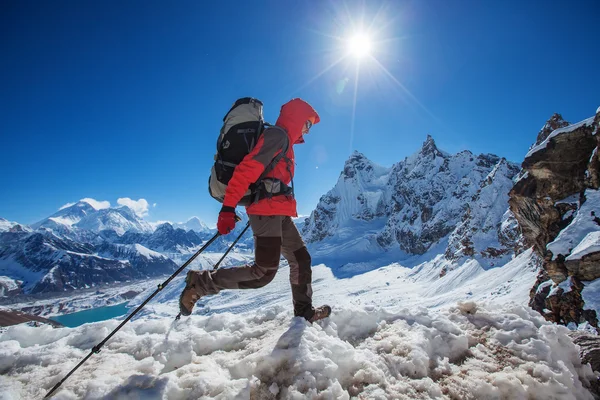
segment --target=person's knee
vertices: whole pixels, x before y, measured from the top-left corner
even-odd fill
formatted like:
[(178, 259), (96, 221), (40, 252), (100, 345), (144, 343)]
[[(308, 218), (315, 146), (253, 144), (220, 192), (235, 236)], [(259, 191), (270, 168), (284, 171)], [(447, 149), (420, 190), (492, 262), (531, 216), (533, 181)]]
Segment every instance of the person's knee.
[(274, 278), (276, 274), (276, 270), (271, 270), (267, 272), (260, 278), (260, 279), (256, 281), (256, 287), (259, 288), (264, 286), (270, 283)]
[(310, 284), (312, 280), (312, 270), (311, 268), (312, 264), (312, 260), (306, 246), (304, 246), (298, 250), (294, 252), (294, 256), (298, 264), (298, 275), (297, 282), (293, 283), (302, 284)]

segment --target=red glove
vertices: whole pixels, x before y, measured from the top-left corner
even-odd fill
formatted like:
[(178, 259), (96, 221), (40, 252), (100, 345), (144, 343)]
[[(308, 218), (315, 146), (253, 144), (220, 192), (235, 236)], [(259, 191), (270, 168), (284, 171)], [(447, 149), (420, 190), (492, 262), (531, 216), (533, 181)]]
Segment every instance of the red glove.
[(235, 210), (233, 207), (223, 206), (219, 214), (217, 224), (217, 228), (220, 234), (225, 235), (231, 232), (235, 228), (236, 218)]

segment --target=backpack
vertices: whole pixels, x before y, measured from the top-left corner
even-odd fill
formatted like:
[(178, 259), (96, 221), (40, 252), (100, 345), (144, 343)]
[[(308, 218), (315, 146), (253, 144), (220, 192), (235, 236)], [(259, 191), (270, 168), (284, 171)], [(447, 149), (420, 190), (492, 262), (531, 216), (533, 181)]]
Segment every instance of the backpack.
[[(209, 194), (218, 201), (223, 202), (228, 184), (233, 175), (236, 166), (240, 164), (244, 157), (250, 153), (267, 126), (273, 126), (263, 120), (263, 103), (259, 100), (248, 96), (237, 100), (223, 118), (223, 123), (217, 142), (217, 151), (209, 179)], [(290, 194), (289, 188), (281, 182), (281, 189), (273, 190), (273, 180), (263, 182), (264, 176), (271, 171), (280, 159), (285, 156), (287, 149), (283, 150), (270, 163), (256, 182), (252, 184), (238, 204), (243, 206), (247, 206), (269, 195)]]

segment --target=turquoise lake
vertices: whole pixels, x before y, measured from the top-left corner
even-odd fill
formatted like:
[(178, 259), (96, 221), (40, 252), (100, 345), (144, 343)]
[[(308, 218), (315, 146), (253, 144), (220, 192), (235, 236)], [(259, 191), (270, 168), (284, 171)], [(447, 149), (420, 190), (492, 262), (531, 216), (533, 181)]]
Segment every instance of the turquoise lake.
[(127, 303), (121, 303), (121, 304), (96, 308), (58, 316), (51, 317), (50, 319), (59, 323), (67, 327), (76, 327), (86, 323), (97, 322), (117, 317), (126, 314), (128, 310)]

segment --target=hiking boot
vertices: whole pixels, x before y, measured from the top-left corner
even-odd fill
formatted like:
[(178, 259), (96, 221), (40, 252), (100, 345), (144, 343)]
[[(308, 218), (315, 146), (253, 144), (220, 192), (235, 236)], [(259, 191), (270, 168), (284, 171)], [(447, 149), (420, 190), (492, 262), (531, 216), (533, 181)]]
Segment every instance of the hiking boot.
[(196, 283), (201, 272), (199, 271), (190, 270), (187, 274), (185, 281), (186, 285), (180, 296), (179, 303), (180, 311), (181, 315), (185, 316), (189, 316), (192, 312), (194, 306), (200, 297), (198, 291), (196, 287)]
[(331, 313), (331, 307), (327, 305), (323, 305), (314, 309), (314, 313), (312, 317), (307, 321), (311, 323), (311, 324), (316, 321), (329, 317)]

